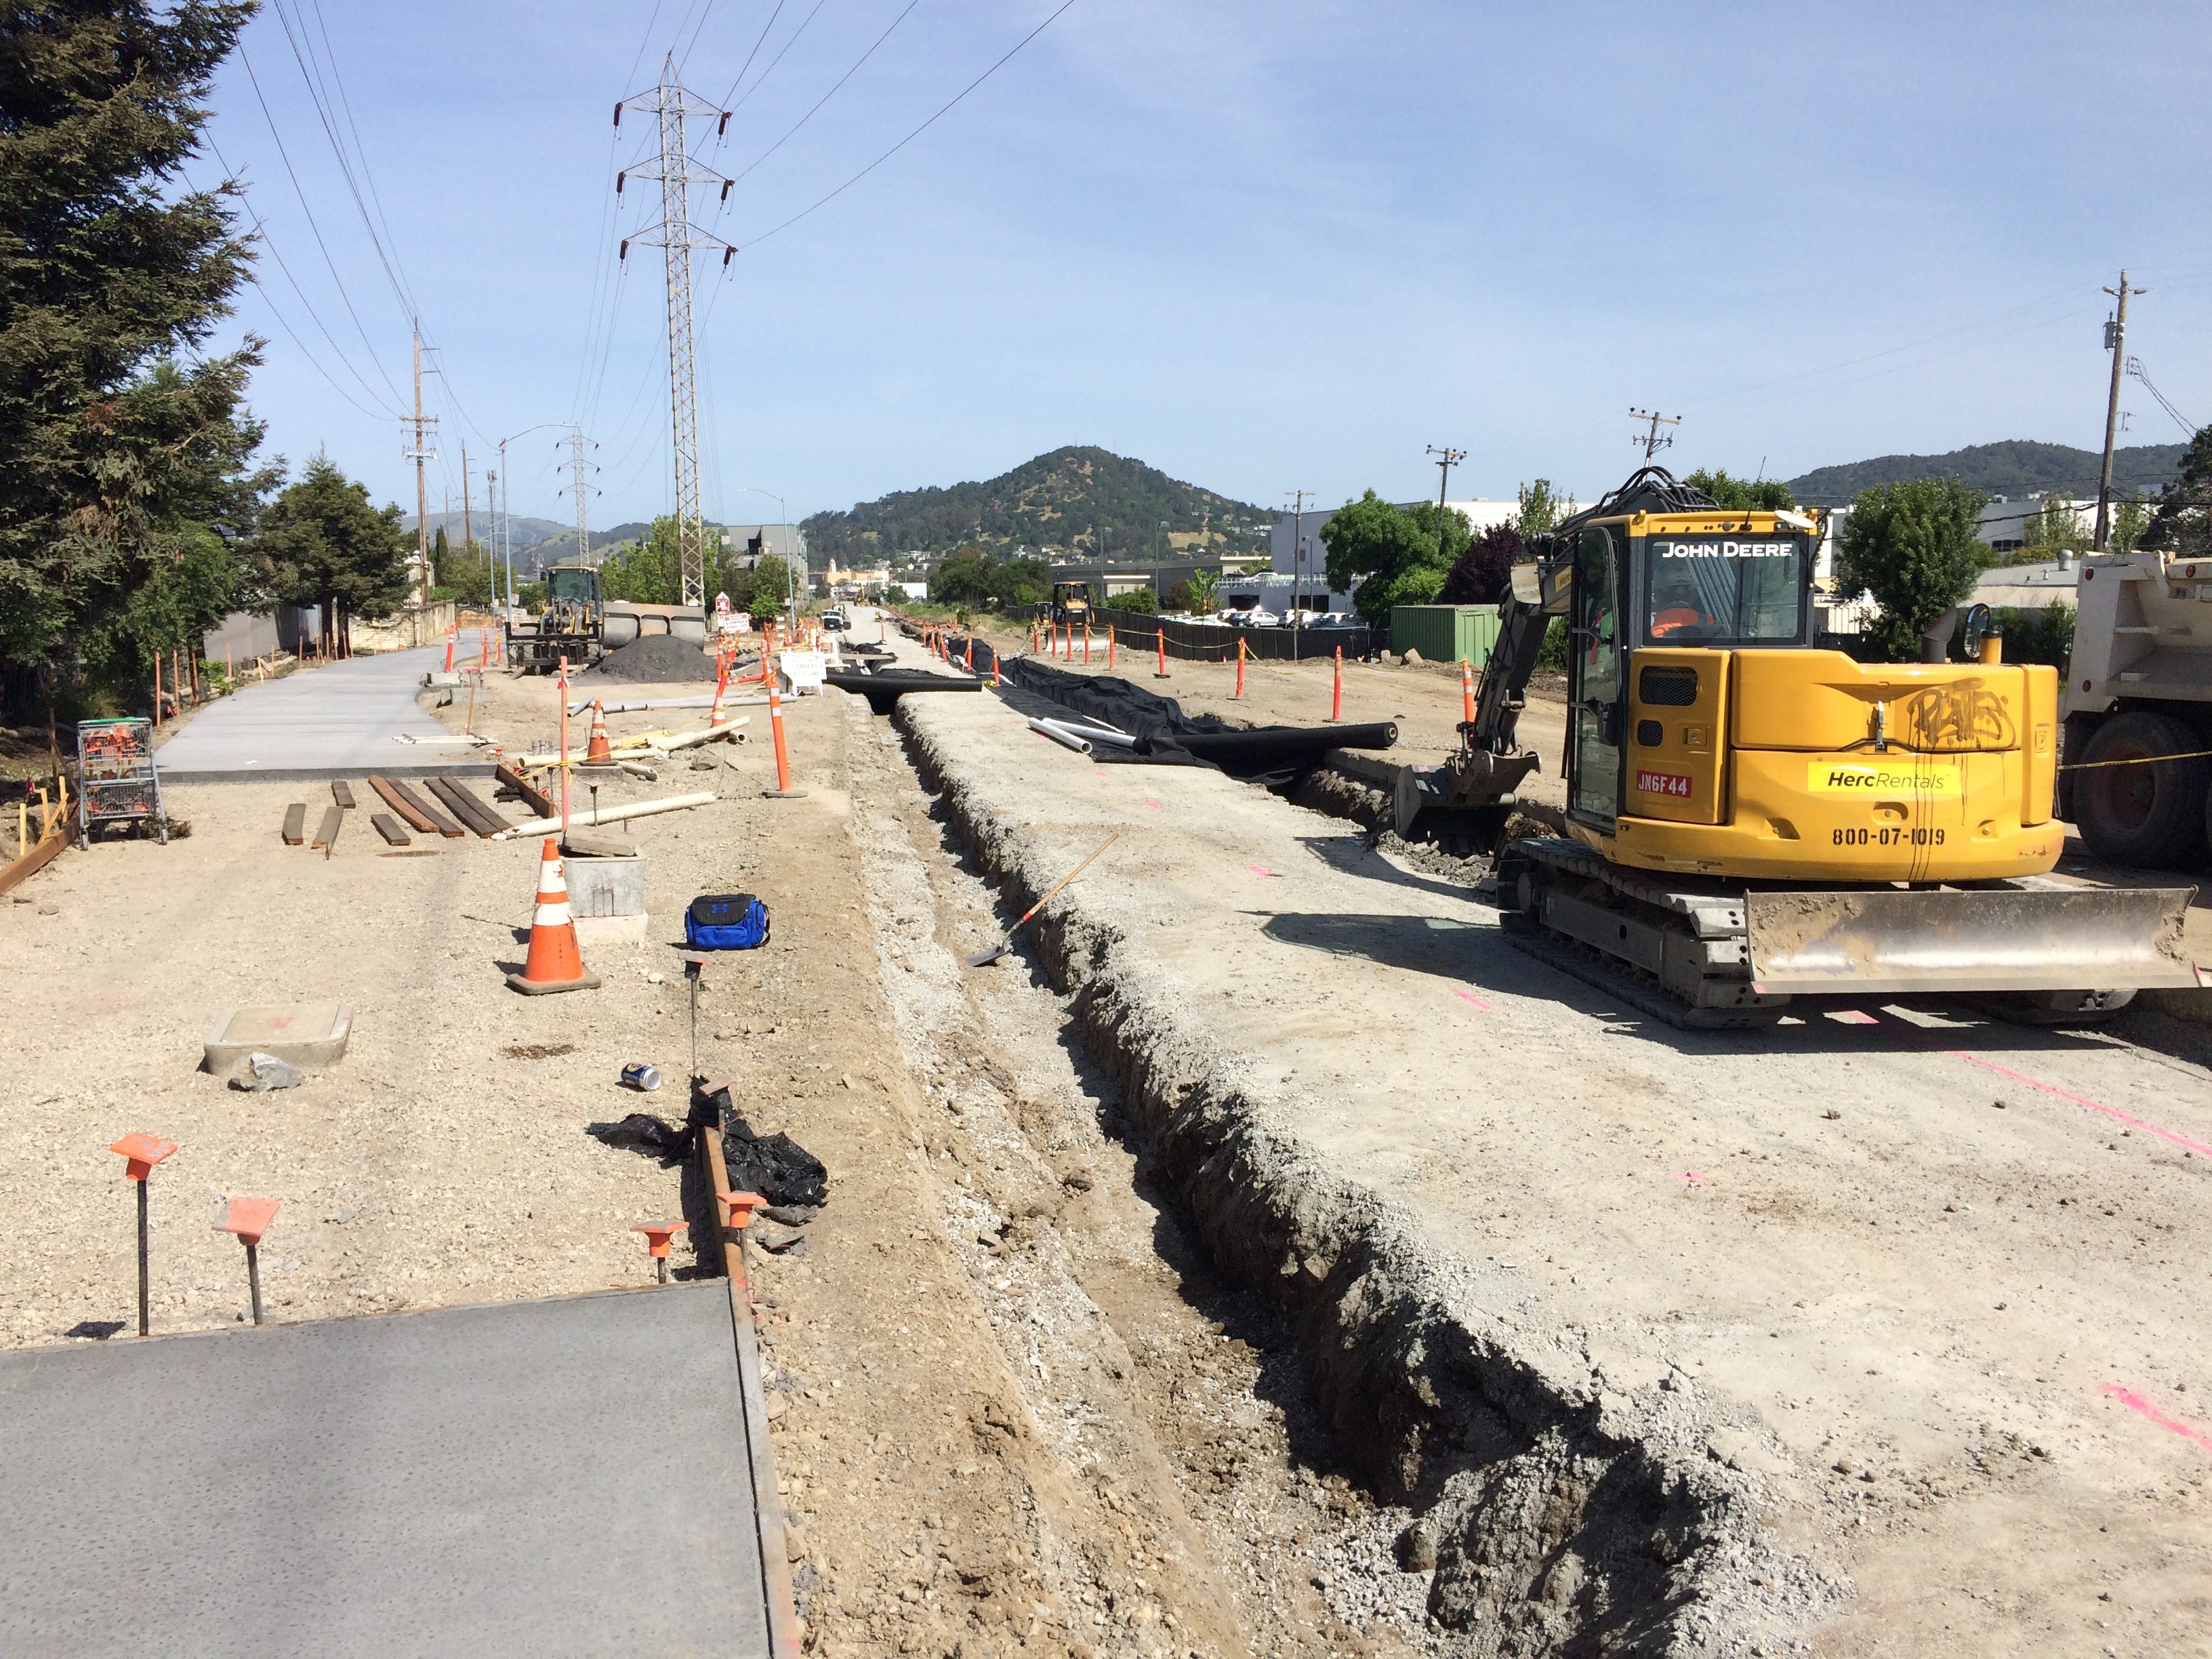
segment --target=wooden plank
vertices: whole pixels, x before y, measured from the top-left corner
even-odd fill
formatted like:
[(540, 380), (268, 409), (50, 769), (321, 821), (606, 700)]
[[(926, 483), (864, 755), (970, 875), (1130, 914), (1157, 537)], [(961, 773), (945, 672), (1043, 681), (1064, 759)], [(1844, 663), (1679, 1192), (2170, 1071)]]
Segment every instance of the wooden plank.
[(356, 804), (349, 782), (341, 780), (334, 780), (331, 784), (332, 795), (336, 805), (342, 809), (354, 809)]
[(448, 838), (465, 838), (469, 832), (444, 814), (417, 793), (408, 781), (398, 780), (387, 780), (396, 792), (424, 815), (427, 827)]
[(434, 817), (424, 803), (396, 781), (374, 775), (368, 780), (371, 787), (413, 830), (428, 834), (463, 834), (456, 826), (448, 828), (441, 817)]
[(466, 783), (458, 779), (444, 779), (448, 798), (457, 808), (471, 816), (480, 833), (489, 836), (513, 827), (504, 815), (473, 792)]
[(773, 1659), (799, 1659), (802, 1636), (791, 1578), (786, 1511), (781, 1497), (762, 1382), (755, 1314), (744, 1255), (742, 1232), (724, 1224), (727, 1212), (712, 1194), (731, 1190), (719, 1123), (711, 1116), (696, 1128), (712, 1211), (723, 1247), (723, 1267), (729, 1282), (733, 1329), (739, 1353), (740, 1393), (753, 1487), (752, 1495)]
[(534, 787), (514, 767), (501, 762), (495, 769), (499, 783), (525, 802), (543, 819), (556, 816), (556, 808), (550, 796)]
[(311, 846), (313, 849), (325, 849), (334, 847), (344, 820), (343, 810), (334, 804), (326, 809)]
[(56, 858), (68, 842), (66, 836), (58, 834), (46, 836), (33, 846), (30, 850), (4, 866), (0, 866), (0, 895), (3, 895)]
[(293, 803), (287, 807), (281, 833), (285, 844), (299, 847), (304, 842), (306, 806), (304, 803)]
[(389, 846), (402, 847), (411, 845), (410, 838), (396, 818), (386, 813), (376, 813), (371, 818), (372, 824)]
[(448, 778), (433, 777), (426, 781), (429, 788), (459, 820), (481, 837), (487, 838), (508, 826), (503, 819), (488, 823), (482, 804)]

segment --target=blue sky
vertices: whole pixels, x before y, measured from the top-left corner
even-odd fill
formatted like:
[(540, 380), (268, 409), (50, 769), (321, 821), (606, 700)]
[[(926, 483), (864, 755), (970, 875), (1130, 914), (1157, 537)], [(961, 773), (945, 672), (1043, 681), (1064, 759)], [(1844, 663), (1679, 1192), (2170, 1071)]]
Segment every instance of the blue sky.
[[(294, 464), (318, 448), (411, 511), (415, 488), (394, 419), (408, 390), (408, 294), (435, 349), (426, 401), (441, 416), (430, 507), (460, 506), (461, 444), (479, 481), (495, 440), (544, 422), (582, 422), (598, 443), (594, 525), (646, 517), (671, 505), (660, 253), (616, 243), (657, 218), (652, 186), (612, 186), (650, 138), (650, 121), (610, 117), (675, 48), (695, 94), (737, 110), (720, 145), (701, 130), (699, 159), (734, 175), (840, 88), (701, 222), (743, 251), (698, 273), (705, 512), (723, 521), (814, 512), (898, 489), (991, 476), (1060, 443), (1096, 443), (1268, 507), (1300, 486), (1333, 504), (1369, 486), (1401, 500), (1434, 488), (1428, 444), (1469, 451), (1452, 494), (1499, 495), (1543, 475), (1590, 499), (1631, 469), (1631, 404), (1684, 416), (1670, 462), (1787, 477), (1826, 463), (2016, 437), (2098, 445), (2106, 380), (2101, 286), (2131, 268), (2130, 349), (2184, 415), (2212, 421), (2211, 31), (2202, 7), (1329, 4), (1079, 0), (943, 118), (825, 207), (762, 240), (897, 143), (1054, 10), (1056, 0), (568, 0), (447, 5), (270, 0), (217, 82), (212, 135), (286, 269), (267, 256), (234, 320), (270, 339), (252, 400)], [(554, 430), (509, 445), (514, 511), (567, 520)], [(294, 52), (311, 53), (396, 276), (387, 278)], [(2181, 429), (2130, 380), (2127, 442), (2175, 442)]]

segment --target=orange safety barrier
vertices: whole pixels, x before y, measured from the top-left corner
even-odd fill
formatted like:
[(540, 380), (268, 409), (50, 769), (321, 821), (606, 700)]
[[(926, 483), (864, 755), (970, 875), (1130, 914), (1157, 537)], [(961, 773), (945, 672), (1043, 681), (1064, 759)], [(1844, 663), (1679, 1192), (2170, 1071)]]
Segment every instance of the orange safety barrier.
[(1329, 718), (1332, 722), (1340, 721), (1342, 693), (1342, 649), (1340, 646), (1335, 648), (1333, 677), (1332, 709)]

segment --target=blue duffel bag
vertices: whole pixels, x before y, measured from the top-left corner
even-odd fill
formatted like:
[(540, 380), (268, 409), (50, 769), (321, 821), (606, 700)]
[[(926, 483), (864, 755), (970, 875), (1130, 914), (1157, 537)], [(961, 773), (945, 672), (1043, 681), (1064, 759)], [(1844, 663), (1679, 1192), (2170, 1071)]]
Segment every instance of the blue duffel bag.
[(686, 943), (697, 950), (750, 950), (763, 945), (770, 937), (770, 917), (765, 904), (756, 896), (747, 894), (698, 896), (690, 903), (685, 916)]

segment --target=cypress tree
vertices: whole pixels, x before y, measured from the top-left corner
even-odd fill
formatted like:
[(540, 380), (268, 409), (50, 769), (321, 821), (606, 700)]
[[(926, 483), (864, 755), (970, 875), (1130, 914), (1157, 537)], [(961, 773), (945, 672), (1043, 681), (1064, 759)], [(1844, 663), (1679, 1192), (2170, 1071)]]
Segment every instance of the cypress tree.
[(154, 653), (182, 646), (228, 609), (236, 573), (229, 552), (274, 475), (249, 470), (263, 432), (244, 407), (245, 383), (263, 342), (213, 358), (196, 355), (228, 308), (251, 256), (234, 222), (234, 184), (195, 191), (181, 177), (207, 118), (210, 81), (255, 7), (247, 3), (155, 5), (146, 0), (0, 0), (0, 667), (16, 697), (78, 670), (136, 684)]

